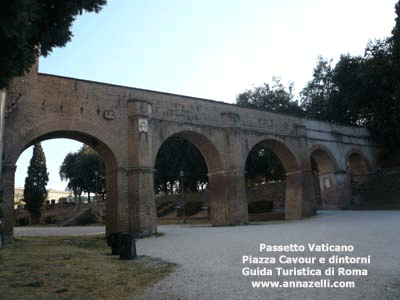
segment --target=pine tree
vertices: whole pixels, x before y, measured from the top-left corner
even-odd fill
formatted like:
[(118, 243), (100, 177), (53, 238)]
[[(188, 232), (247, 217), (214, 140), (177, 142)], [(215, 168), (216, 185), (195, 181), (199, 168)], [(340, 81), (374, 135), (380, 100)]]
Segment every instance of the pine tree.
[(41, 214), (41, 208), (47, 195), (46, 186), (49, 180), (47, 171), (45, 154), (40, 143), (34, 145), (33, 153), (28, 170), (28, 174), (25, 179), (24, 194), (24, 200), (26, 204), (25, 208), (27, 209), (31, 216), (32, 222), (33, 224), (37, 224), (39, 222)]

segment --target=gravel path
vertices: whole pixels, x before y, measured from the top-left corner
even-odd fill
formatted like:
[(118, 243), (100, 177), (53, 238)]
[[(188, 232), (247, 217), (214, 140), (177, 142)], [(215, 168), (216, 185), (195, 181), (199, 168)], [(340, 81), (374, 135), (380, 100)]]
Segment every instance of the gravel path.
[[(195, 227), (180, 225), (159, 226), (158, 231), (166, 234), (163, 236), (137, 240), (137, 254), (155, 257), (178, 264), (178, 271), (134, 299), (201, 299), (270, 299), (274, 300), (299, 299), (337, 299), (341, 300), (370, 299), (400, 299), (400, 211), (322, 211), (319, 216), (304, 220), (275, 222), (262, 225), (255, 225), (231, 227)], [(331, 284), (335, 281), (354, 281), (355, 288), (253, 288), (251, 281), (319, 281), (328, 278)], [(51, 235), (88, 234), (104, 232), (104, 227), (77, 227), (55, 228), (15, 228), (15, 235)], [(355, 263), (339, 264), (320, 263), (318, 258), (323, 257), (327, 259), (333, 255), (357, 257), (370, 257), (370, 264)], [(318, 269), (322, 271), (322, 276), (278, 276), (276, 268), (295, 269), (303, 268)], [(310, 252), (308, 244), (327, 244), (332, 245), (352, 245), (355, 249), (351, 252)], [(296, 244), (305, 246), (305, 252), (260, 252), (260, 244), (273, 245), (285, 245)], [(283, 255), (290, 257), (316, 257), (315, 264), (281, 264), (278, 258)], [(256, 257), (274, 257), (277, 261), (273, 264), (243, 264), (242, 260), (244, 255)], [(241, 271), (246, 267), (253, 269), (272, 269), (272, 276), (244, 276)], [(336, 274), (341, 266), (346, 269), (366, 269), (368, 274), (363, 276), (345, 276)], [(335, 267), (335, 276), (327, 276), (323, 273), (330, 267)]]
[[(400, 299), (400, 211), (395, 211), (328, 211), (323, 211), (319, 216), (306, 220), (233, 227), (218, 227), (160, 226), (159, 231), (167, 234), (157, 238), (150, 238), (137, 241), (137, 253), (160, 258), (179, 264), (178, 271), (146, 291), (136, 299), (272, 299), (276, 300), (297, 299), (374, 299)], [(339, 264), (335, 265), (315, 263), (310, 265), (282, 264), (278, 261), (274, 264), (242, 264), (243, 255), (275, 257), (277, 259), (282, 255), (294, 257), (323, 257), (328, 258), (333, 255), (363, 257), (370, 255), (370, 264)], [(331, 281), (355, 281), (355, 288), (253, 288), (250, 281), (287, 280), (315, 281), (326, 277)], [(331, 266), (336, 268), (343, 267), (347, 269), (367, 269), (368, 275), (364, 276), (288, 276), (278, 276), (275, 267), (319, 269), (323, 272)], [(304, 245), (307, 251), (301, 252), (259, 253), (260, 243), (272, 245), (287, 245), (291, 244)], [(354, 252), (331, 252), (317, 253), (308, 251), (308, 243), (338, 245), (354, 245)], [(273, 276), (244, 276), (241, 271), (244, 267), (273, 269)]]

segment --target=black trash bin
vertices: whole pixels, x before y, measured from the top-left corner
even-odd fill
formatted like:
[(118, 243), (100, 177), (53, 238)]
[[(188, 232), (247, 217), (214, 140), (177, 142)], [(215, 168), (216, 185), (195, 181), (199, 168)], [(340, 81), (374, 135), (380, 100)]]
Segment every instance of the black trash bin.
[(136, 250), (136, 245), (135, 240), (133, 234), (127, 233), (121, 233), (119, 234), (120, 246), (119, 252), (120, 256), (120, 259), (124, 260), (128, 260), (133, 259), (137, 257)]

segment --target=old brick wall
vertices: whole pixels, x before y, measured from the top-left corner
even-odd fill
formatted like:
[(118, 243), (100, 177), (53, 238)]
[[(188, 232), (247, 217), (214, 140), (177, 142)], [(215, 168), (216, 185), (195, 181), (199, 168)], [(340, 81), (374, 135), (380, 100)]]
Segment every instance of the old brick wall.
[[(239, 107), (234, 105), (203, 99), (44, 74), (37, 74), (37, 67), (27, 76), (15, 79), (9, 91), (6, 102), (7, 115), (4, 136), (4, 155), (2, 180), (5, 184), (6, 202), (12, 199), (15, 165), (17, 158), (25, 148), (41, 140), (59, 137), (70, 138), (86, 143), (95, 149), (105, 160), (107, 175), (107, 232), (128, 231), (150, 234), (156, 232), (155, 211), (155, 199), (152, 180), (156, 155), (162, 143), (172, 136), (180, 136), (192, 142), (203, 155), (208, 167), (211, 214), (214, 225), (242, 224), (248, 221), (244, 171), (247, 157), (254, 146), (261, 143), (273, 151), (283, 163), (286, 173), (285, 192), (285, 218), (296, 219), (312, 214), (316, 207), (313, 172), (310, 157), (317, 144), (333, 162), (330, 177), (320, 177), (322, 197), (329, 198), (326, 207), (348, 197), (348, 159), (352, 153), (358, 153), (370, 170), (374, 168), (377, 148), (370, 143), (369, 134), (365, 129), (335, 125), (324, 122), (303, 119), (287, 115)], [(7, 215), (11, 216), (11, 211), (6, 204)]]

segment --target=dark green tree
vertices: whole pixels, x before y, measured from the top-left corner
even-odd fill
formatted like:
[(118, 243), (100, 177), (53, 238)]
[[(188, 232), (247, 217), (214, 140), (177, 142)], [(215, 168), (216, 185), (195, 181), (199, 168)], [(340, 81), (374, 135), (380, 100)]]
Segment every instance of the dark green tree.
[(46, 56), (51, 52), (54, 47), (63, 47), (73, 36), (70, 28), (76, 17), (84, 12), (94, 12), (98, 13), (105, 4), (106, 6), (106, 0), (65, 0), (61, 1), (51, 0), (2, 0), (0, 4), (0, 39), (1, 43), (0, 52), (0, 88), (5, 88), (11, 78), (22, 75), (32, 67), (38, 55)]
[(100, 194), (104, 196), (106, 192), (105, 187), (105, 172), (104, 163), (101, 157), (93, 150), (89, 147), (85, 145), (77, 153), (68, 153), (60, 167), (59, 175), (62, 180), (68, 181), (67, 188), (74, 193), (75, 197), (77, 197), (79, 204), (82, 193), (88, 193), (88, 197), (90, 202), (90, 193)]
[(300, 111), (295, 105), (291, 106), (291, 85), (288, 93), (279, 82), (274, 84), (272, 88), (267, 84), (261, 87), (246, 91), (238, 96), (237, 101), (238, 105), (280, 112), (293, 113), (310, 118), (343, 124), (367, 127), (372, 133), (375, 140), (383, 144), (388, 151), (398, 149), (400, 145), (400, 15), (400, 0), (395, 7), (397, 17), (395, 26), (389, 38), (369, 42), (363, 56), (342, 55), (338, 63), (332, 68), (332, 61), (319, 57), (313, 73), (313, 78), (300, 93), (301, 105)]
[(68, 153), (64, 159), (60, 169), (59, 173), (61, 180), (68, 180), (67, 189), (73, 192), (75, 197), (80, 198), (83, 191), (83, 184), (79, 166), (79, 157), (78, 153)]
[(307, 116), (308, 117), (315, 119), (331, 121), (332, 118), (329, 107), (329, 102), (336, 91), (336, 88), (333, 82), (333, 75), (332, 60), (327, 60), (320, 56), (318, 56), (317, 65), (313, 71), (313, 76), (312, 80), (308, 82), (305, 88), (300, 92), (301, 105)]
[(41, 144), (34, 144), (33, 154), (28, 168), (28, 172), (27, 176), (25, 180), (24, 191), (24, 200), (26, 204), (25, 207), (28, 211), (30, 213), (33, 224), (39, 223), (41, 215), (41, 208), (47, 196), (46, 186), (49, 180), (47, 171), (45, 154), (44, 153)]
[(285, 171), (281, 161), (279, 159), (274, 152), (260, 144), (258, 144), (251, 150), (246, 161), (246, 165), (245, 169), (246, 173), (246, 186), (253, 186), (257, 184), (262, 184), (267, 183), (271, 181), (285, 180)]
[(395, 22), (395, 26), (392, 31), (392, 35), (389, 39), (389, 41), (388, 41), (391, 46), (392, 50), (393, 64), (396, 72), (400, 72), (400, 1), (396, 3), (395, 7), (396, 17)]
[(388, 38), (369, 42), (363, 56), (342, 55), (339, 61), (333, 69), (326, 60), (319, 60), (313, 78), (302, 92), (302, 105), (309, 117), (328, 121), (366, 127), (370, 129), (376, 141), (382, 143), (387, 150), (398, 148), (400, 144), (400, 121), (398, 117), (400, 113), (400, 0), (396, 5), (396, 24), (392, 32), (392, 36)]
[(155, 177), (155, 188), (157, 192), (173, 193), (174, 185), (179, 182), (180, 188), (187, 192), (194, 192), (199, 190), (203, 187), (206, 187), (208, 183), (208, 169), (203, 157), (194, 145), (185, 139), (178, 137), (171, 137), (161, 146), (156, 158), (155, 168), (156, 170)]
[(337, 123), (383, 129), (382, 124), (386, 122), (390, 112), (390, 108), (393, 104), (393, 88), (396, 80), (393, 76), (393, 68), (391, 50), (391, 46), (388, 40), (377, 40), (373, 42), (370, 41), (363, 56), (342, 55), (336, 66), (332, 69), (331, 62), (319, 56), (316, 68), (314, 70), (312, 79), (301, 92), (302, 107), (306, 112), (307, 117)]
[[(338, 97), (346, 104), (348, 113), (342, 117), (348, 121), (341, 123), (346, 123), (363, 126), (376, 129), (383, 130), (388, 119), (390, 117), (394, 102), (393, 96), (395, 84), (399, 79), (393, 78), (393, 67), (391, 51), (391, 46), (386, 39), (368, 43), (364, 57), (342, 56), (335, 68), (335, 74), (333, 79), (338, 89)], [(335, 105), (334, 101), (331, 106)]]
[(87, 146), (83, 146), (83, 148), (79, 151), (80, 159), (80, 164), (81, 174), (83, 177), (83, 191), (87, 193), (90, 203), (90, 194), (93, 193), (96, 195), (100, 194), (104, 196), (105, 192), (105, 169), (103, 160), (94, 150)]
[(299, 115), (304, 114), (301, 108), (298, 104), (293, 98), (292, 89), (293, 91), (293, 83), (290, 83), (288, 89), (283, 85), (278, 77), (273, 77), (272, 84), (264, 83), (264, 85), (248, 90), (238, 95), (236, 99), (236, 104), (243, 107), (247, 107), (252, 108), (265, 110), (267, 111), (285, 113)]

